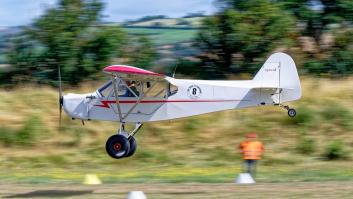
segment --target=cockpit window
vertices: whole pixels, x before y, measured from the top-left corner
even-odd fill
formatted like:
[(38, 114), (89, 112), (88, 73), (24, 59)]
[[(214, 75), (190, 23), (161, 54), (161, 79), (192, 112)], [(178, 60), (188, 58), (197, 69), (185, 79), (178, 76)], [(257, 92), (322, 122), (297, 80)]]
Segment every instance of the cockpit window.
[[(178, 90), (177, 87), (171, 84), (167, 84), (164, 82), (144, 82), (128, 80), (117, 79), (117, 86), (118, 96), (121, 97), (134, 97), (143, 96), (147, 98), (166, 98), (177, 93)], [(102, 97), (111, 98), (115, 98), (115, 95), (112, 83), (112, 81), (109, 81), (97, 90), (100, 93)]]
[[(119, 97), (137, 97), (139, 96), (139, 92), (137, 88), (138, 86), (136, 82), (134, 81), (129, 81), (117, 80), (117, 84), (118, 94)], [(111, 95), (111, 97), (115, 97), (115, 95), (114, 90)]]
[(178, 87), (174, 86), (176, 85), (170, 84), (167, 86), (169, 87), (168, 91), (169, 89), (168, 96), (168, 97), (173, 95), (177, 93), (178, 91)]
[[(118, 96), (121, 97), (135, 97), (139, 95), (139, 91), (138, 90), (135, 82), (133, 81), (127, 81), (125, 82), (121, 80), (117, 80), (117, 86)], [(109, 81), (100, 88), (98, 90), (102, 97), (115, 97), (114, 89), (113, 88), (112, 81)]]

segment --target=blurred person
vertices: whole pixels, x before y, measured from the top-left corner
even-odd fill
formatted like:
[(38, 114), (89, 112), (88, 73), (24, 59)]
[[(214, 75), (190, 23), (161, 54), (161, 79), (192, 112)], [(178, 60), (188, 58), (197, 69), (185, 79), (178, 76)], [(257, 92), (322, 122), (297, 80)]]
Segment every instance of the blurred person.
[(261, 142), (257, 140), (257, 135), (254, 133), (250, 133), (246, 135), (246, 140), (240, 143), (240, 149), (242, 153), (244, 162), (243, 165), (244, 170), (248, 173), (253, 177), (255, 177), (256, 171), (256, 167), (257, 161), (261, 159), (261, 156), (264, 150), (264, 146)]
[(126, 90), (125, 96), (128, 97), (135, 97), (135, 95), (131, 92), (134, 92), (138, 97), (139, 95), (139, 93), (137, 89), (135, 83), (136, 85), (135, 81), (130, 81), (132, 82), (127, 82), (128, 84), (128, 88), (130, 88)]

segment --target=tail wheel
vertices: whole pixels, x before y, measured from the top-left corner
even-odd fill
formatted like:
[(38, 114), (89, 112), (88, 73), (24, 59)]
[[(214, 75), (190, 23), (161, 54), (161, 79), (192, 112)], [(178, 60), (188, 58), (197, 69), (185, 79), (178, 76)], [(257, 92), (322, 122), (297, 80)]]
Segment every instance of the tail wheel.
[(112, 158), (119, 159), (125, 157), (126, 154), (129, 154), (130, 148), (130, 144), (128, 139), (124, 136), (119, 134), (120, 135), (114, 135), (109, 138), (106, 143), (106, 150), (110, 157), (111, 156)]
[(129, 157), (132, 156), (135, 152), (137, 147), (137, 143), (135, 138), (134, 137), (130, 137), (129, 140), (130, 148), (129, 153), (126, 154), (125, 157)]
[(288, 109), (288, 113), (289, 117), (295, 117), (296, 115), (296, 110), (291, 108), (292, 109)]

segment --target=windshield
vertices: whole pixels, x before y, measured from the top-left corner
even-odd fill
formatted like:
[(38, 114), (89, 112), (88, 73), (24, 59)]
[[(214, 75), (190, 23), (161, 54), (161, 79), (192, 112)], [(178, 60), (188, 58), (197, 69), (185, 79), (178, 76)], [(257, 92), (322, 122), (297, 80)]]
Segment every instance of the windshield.
[(98, 92), (102, 95), (100, 96), (104, 97), (108, 96), (112, 89), (112, 83), (113, 82), (109, 81), (108, 82), (104, 84), (101, 88), (98, 89)]

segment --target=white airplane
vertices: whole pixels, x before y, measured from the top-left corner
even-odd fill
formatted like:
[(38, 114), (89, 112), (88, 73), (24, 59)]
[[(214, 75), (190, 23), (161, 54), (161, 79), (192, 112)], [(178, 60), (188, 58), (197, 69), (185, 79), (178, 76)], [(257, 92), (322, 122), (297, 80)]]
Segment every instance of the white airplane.
[[(116, 121), (121, 123), (117, 133), (109, 138), (106, 143), (106, 151), (113, 158), (117, 159), (133, 155), (136, 150), (136, 141), (133, 137), (141, 127), (143, 122), (150, 122), (175, 119), (224, 110), (243, 108), (256, 106), (275, 105), (287, 109), (289, 117), (294, 117), (296, 113), (295, 109), (290, 108), (282, 103), (301, 99), (301, 87), (295, 63), (289, 55), (282, 53), (276, 53), (270, 56), (252, 80), (232, 81), (219, 81), (199, 80), (177, 79), (149, 71), (130, 66), (120, 65), (107, 66), (103, 71), (111, 76), (111, 80), (92, 93), (82, 94), (68, 94), (62, 97), (60, 68), (59, 75), (60, 120), (63, 106), (66, 113), (74, 119), (85, 120), (97, 120)], [(135, 129), (129, 133), (125, 128), (126, 123), (135, 123)]]

